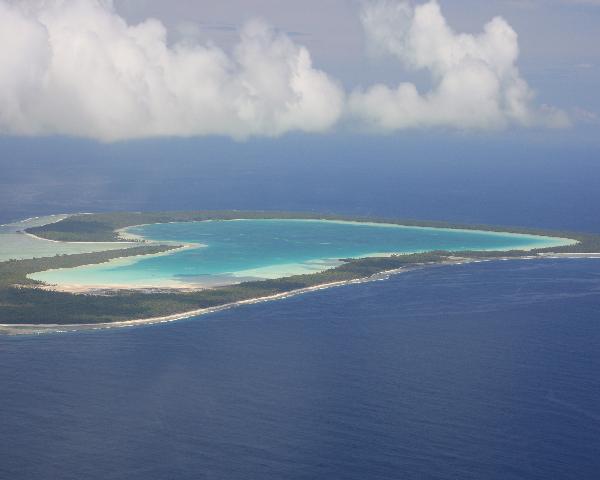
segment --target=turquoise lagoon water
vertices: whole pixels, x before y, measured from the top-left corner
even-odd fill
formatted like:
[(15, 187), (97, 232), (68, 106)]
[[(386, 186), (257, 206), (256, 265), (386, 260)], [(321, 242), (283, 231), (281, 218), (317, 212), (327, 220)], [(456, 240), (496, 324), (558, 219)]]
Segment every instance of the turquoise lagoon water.
[(164, 255), (118, 259), (107, 263), (67, 269), (60, 269), (32, 274), (32, 278), (54, 284), (157, 286), (169, 286), (187, 284), (214, 285), (232, 283), (250, 279), (276, 278), (301, 273), (320, 271), (338, 264), (340, 258), (361, 257), (380, 254), (421, 252), (435, 250), (504, 250), (556, 246), (573, 243), (567, 239), (517, 234), (450, 229), (410, 227), (383, 224), (314, 220), (233, 220), (156, 224), (131, 227), (126, 232), (149, 240), (176, 242), (196, 245)]

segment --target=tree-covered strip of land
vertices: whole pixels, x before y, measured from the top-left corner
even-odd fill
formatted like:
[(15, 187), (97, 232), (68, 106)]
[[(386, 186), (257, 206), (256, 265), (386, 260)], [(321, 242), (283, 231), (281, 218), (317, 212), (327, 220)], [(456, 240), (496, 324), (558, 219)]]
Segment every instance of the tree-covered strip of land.
[(52, 240), (67, 241), (115, 241), (119, 239), (117, 230), (136, 225), (158, 223), (242, 219), (312, 219), (337, 220), (394, 224), (408, 226), (477, 230), (538, 235), (575, 239), (578, 244), (550, 248), (538, 249), (533, 252), (600, 252), (600, 235), (577, 232), (557, 231), (516, 227), (464, 224), (408, 219), (398, 219), (363, 217), (356, 217), (308, 212), (246, 211), (197, 211), (175, 212), (118, 212), (74, 215), (55, 223), (27, 229), (27, 232)]
[[(58, 267), (45, 259), (4, 262), (0, 263), (0, 274), (10, 272), (11, 284), (4, 281), (0, 286), (0, 324), (91, 324), (120, 321), (142, 318), (149, 318), (222, 305), (238, 301), (269, 296), (327, 283), (364, 278), (384, 271), (407, 267), (440, 262), (448, 256), (440, 251), (422, 254), (400, 255), (349, 260), (336, 268), (317, 273), (292, 276), (280, 279), (246, 282), (240, 284), (191, 292), (169, 291), (146, 293), (134, 290), (127, 291), (119, 290), (109, 295), (94, 295), (63, 293), (37, 288), (14, 286), (32, 283), (25, 278), (26, 273), (37, 271), (51, 264), (53, 269)], [(80, 255), (61, 256), (63, 263), (69, 257), (80, 257)], [(25, 262), (15, 270), (16, 264)], [(76, 264), (83, 259), (73, 260)]]
[(438, 222), (350, 217), (309, 213), (217, 211), (198, 211), (194, 212), (126, 212), (74, 215), (58, 222), (40, 227), (31, 228), (26, 231), (48, 239), (72, 241), (117, 241), (118, 237), (116, 230), (135, 225), (155, 223), (240, 219), (318, 219), (375, 222), (423, 227), (455, 228), (533, 234), (574, 239), (579, 242), (573, 245), (528, 251), (492, 252), (487, 251), (437, 252), (346, 260), (338, 267), (321, 272), (270, 280), (256, 281), (198, 291), (156, 290), (148, 292), (136, 290), (118, 290), (100, 295), (64, 293), (38, 288), (39, 283), (27, 278), (27, 274), (57, 268), (65, 268), (104, 262), (121, 257), (161, 253), (178, 247), (174, 245), (158, 245), (142, 243), (136, 247), (110, 251), (0, 262), (0, 324), (93, 324), (161, 316), (223, 305), (238, 301), (264, 297), (329, 283), (366, 278), (378, 273), (399, 268), (442, 263), (454, 255), (466, 258), (522, 257), (547, 252), (570, 253), (600, 252), (600, 235), (521, 228), (478, 225), (460, 225)]
[(33, 273), (52, 269), (63, 268), (71, 268), (84, 265), (103, 263), (117, 258), (156, 254), (170, 251), (181, 247), (175, 245), (142, 245), (129, 248), (90, 253), (72, 254), (71, 255), (65, 254), (48, 257), (29, 259), (11, 260), (0, 262), (0, 288), (4, 288), (13, 286), (32, 285), (38, 285), (42, 283), (28, 278), (27, 275)]

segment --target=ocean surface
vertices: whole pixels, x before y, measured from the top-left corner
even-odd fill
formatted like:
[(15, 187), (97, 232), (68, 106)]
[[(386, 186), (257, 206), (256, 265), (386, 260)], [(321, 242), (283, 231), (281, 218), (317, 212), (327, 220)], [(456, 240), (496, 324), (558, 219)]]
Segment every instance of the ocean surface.
[(29, 337), (0, 337), (0, 383), (2, 390), (0, 462), (0, 479), (269, 479), (496, 479), (501, 480), (596, 479), (600, 470), (600, 260), (511, 261), (431, 268), (399, 275), (385, 281), (330, 289), (270, 303), (253, 305), (166, 325)]
[[(338, 288), (164, 325), (96, 332), (0, 339), (0, 478), (13, 480), (64, 479), (184, 479), (529, 480), (597, 480), (600, 468), (600, 260), (545, 260), (470, 264), (411, 272), (384, 281)], [(129, 142), (102, 145), (74, 139), (0, 139), (0, 223), (56, 212), (129, 210), (250, 209), (291, 210), (600, 232), (600, 149), (588, 143), (566, 144), (557, 131), (556, 141), (511, 139), (511, 134), (428, 139), (413, 132), (403, 136), (297, 136), (240, 143), (218, 139)]]
[[(567, 239), (508, 233), (412, 227), (387, 224), (310, 220), (274, 219), (259, 220), (244, 220), (154, 224), (127, 228), (127, 233), (159, 242), (171, 242), (196, 246), (165, 255), (119, 259), (107, 263), (66, 269), (51, 270), (32, 274), (31, 278), (53, 284), (163, 286), (190, 285), (213, 285), (237, 283), (244, 280), (276, 278), (325, 270), (339, 264), (341, 258), (353, 258), (394, 253), (409, 253), (438, 250), (504, 250), (549, 247), (573, 243)], [(3, 240), (0, 234), (0, 249)]]

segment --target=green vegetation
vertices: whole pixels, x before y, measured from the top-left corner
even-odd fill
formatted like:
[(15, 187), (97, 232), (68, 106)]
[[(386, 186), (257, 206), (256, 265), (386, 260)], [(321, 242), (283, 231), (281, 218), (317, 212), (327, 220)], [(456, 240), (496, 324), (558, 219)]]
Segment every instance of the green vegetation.
[(293, 214), (282, 212), (249, 212), (227, 211), (193, 211), (189, 212), (123, 212), (92, 214), (81, 214), (68, 217), (58, 222), (39, 227), (27, 228), (27, 232), (47, 239), (63, 241), (114, 241), (119, 239), (116, 230), (135, 225), (158, 223), (199, 221), (210, 220), (252, 219), (279, 218), (334, 218), (311, 214)]
[[(578, 241), (577, 245), (539, 249), (535, 250), (536, 253), (549, 252), (600, 252), (600, 235), (577, 232), (557, 231), (520, 227), (485, 225), (466, 225), (409, 219), (394, 219), (320, 214), (309, 212), (288, 212), (266, 211), (251, 212), (234, 210), (219, 211), (201, 210), (186, 212), (123, 212), (84, 214), (74, 215), (58, 222), (38, 227), (27, 228), (27, 232), (52, 240), (94, 242), (114, 241), (119, 239), (117, 230), (128, 227), (149, 223), (192, 222), (205, 220), (262, 219), (273, 218), (339, 220), (362, 222), (387, 223), (417, 227), (451, 228), (469, 230), (484, 230), (494, 232), (522, 233), (532, 235), (541, 235), (553, 237), (571, 238)], [(518, 251), (512, 255), (523, 255)]]
[[(92, 324), (154, 317), (221, 305), (237, 301), (267, 296), (333, 282), (364, 278), (388, 270), (441, 262), (452, 256), (452, 252), (438, 252), (357, 259), (346, 259), (342, 265), (324, 272), (292, 276), (280, 279), (249, 282), (195, 292), (171, 291), (155, 291), (148, 293), (134, 290), (106, 292), (100, 295), (62, 293), (36, 288), (39, 283), (25, 277), (30, 273), (51, 269), (98, 263), (125, 256), (154, 254), (178, 247), (173, 245), (153, 245), (141, 243), (138, 247), (95, 253), (56, 256), (47, 258), (0, 262), (0, 323), (15, 325), (28, 323), (35, 324)], [(115, 230), (134, 225), (183, 221), (271, 218), (320, 219), (376, 222), (428, 227), (475, 229), (564, 237), (578, 240), (578, 245), (536, 250), (532, 252), (515, 251), (507, 252), (459, 252), (457, 256), (481, 258), (514, 257), (550, 251), (559, 252), (600, 252), (600, 235), (563, 232), (553, 232), (530, 229), (498, 227), (479, 225), (451, 225), (446, 223), (349, 217), (300, 213), (278, 212), (198, 211), (194, 212), (128, 212), (74, 215), (56, 223), (28, 229), (30, 233), (53, 240), (74, 241), (114, 241), (119, 238)]]
[[(363, 217), (355, 217), (327, 214), (317, 214), (309, 212), (243, 211), (225, 211), (156, 212), (121, 212), (74, 215), (58, 222), (39, 227), (27, 228), (28, 232), (47, 239), (63, 241), (114, 241), (119, 239), (116, 230), (140, 224), (216, 220), (245, 219), (313, 219), (336, 220), (395, 224), (409, 226), (494, 231), (569, 238), (579, 241), (577, 245), (539, 249), (535, 250), (536, 253), (549, 252), (600, 252), (600, 235), (588, 234), (579, 232), (557, 231), (518, 227), (463, 224), (453, 224), (446, 222), (424, 221), (409, 219), (398, 219)], [(518, 250), (512, 255), (523, 255)], [(506, 257), (506, 251), (501, 253)], [(489, 256), (490, 252), (484, 252)]]
[(42, 283), (25, 277), (28, 274), (52, 269), (63, 268), (72, 268), (77, 266), (102, 263), (117, 258), (144, 255), (150, 255), (169, 251), (180, 247), (174, 245), (144, 245), (122, 249), (99, 252), (67, 255), (65, 254), (51, 257), (17, 260), (9, 260), (4, 262), (0, 262), (0, 289), (17, 285), (19, 286), (38, 285)]
[[(135, 290), (127, 291), (120, 290), (110, 295), (87, 295), (48, 291), (30, 287), (24, 275), (51, 266), (56, 269), (59, 265), (53, 263), (54, 258), (4, 262), (0, 263), (0, 274), (3, 279), (9, 278), (12, 284), (3, 280), (0, 286), (0, 323), (16, 325), (25, 323), (48, 324), (101, 323), (159, 316), (203, 308), (212, 307), (237, 301), (267, 296), (331, 282), (363, 278), (386, 270), (425, 263), (439, 262), (444, 256), (436, 253), (394, 256), (383, 258), (368, 258), (349, 261), (334, 269), (319, 273), (293, 276), (281, 279), (249, 282), (195, 292), (165, 292), (143, 293)], [(65, 262), (59, 266), (73, 266), (87, 260), (82, 256), (95, 254), (83, 254), (59, 257)]]

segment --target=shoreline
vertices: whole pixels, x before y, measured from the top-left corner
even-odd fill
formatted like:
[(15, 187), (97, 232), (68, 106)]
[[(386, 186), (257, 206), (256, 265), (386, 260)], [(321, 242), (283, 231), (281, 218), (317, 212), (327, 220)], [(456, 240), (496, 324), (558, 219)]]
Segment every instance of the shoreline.
[(390, 221), (378, 221), (339, 219), (323, 217), (307, 218), (248, 218), (243, 217), (239, 218), (216, 219), (198, 220), (179, 220), (163, 222), (145, 223), (131, 225), (115, 230), (118, 235), (125, 234), (122, 238), (129, 236), (133, 239), (149, 240), (142, 236), (128, 232), (127, 229), (151, 225), (201, 222), (224, 221), (243, 221), (259, 219), (265, 221), (275, 221), (282, 220), (298, 222), (326, 222), (342, 224), (352, 224), (368, 226), (385, 227), (412, 229), (460, 232), (473, 233), (479, 233), (502, 236), (507, 234), (516, 237), (524, 238), (529, 237), (543, 238), (549, 240), (567, 241), (570, 243), (562, 243), (559, 245), (550, 245), (549, 247), (539, 246), (531, 247), (534, 248), (550, 248), (556, 246), (570, 246), (579, 243), (578, 240), (567, 237), (562, 237), (544, 234), (517, 232), (511, 231), (509, 226), (506, 230), (487, 230), (476, 226), (473, 228), (466, 228), (463, 226), (452, 227), (448, 226), (429, 226), (394, 223)]
[(600, 252), (594, 253), (546, 253), (513, 257), (479, 258), (451, 257), (441, 262), (424, 264), (383, 271), (367, 277), (321, 284), (285, 292), (228, 303), (211, 307), (207, 307), (156, 317), (126, 320), (111, 322), (81, 324), (0, 324), (0, 335), (14, 336), (23, 335), (39, 335), (55, 333), (65, 333), (81, 331), (91, 331), (153, 325), (173, 322), (206, 315), (246, 305), (250, 305), (284, 299), (308, 293), (342, 286), (366, 283), (390, 279), (390, 276), (428, 268), (477, 263), (516, 260), (573, 259), (600, 259)]
[[(526, 251), (534, 249), (572, 246), (581, 243), (577, 240), (572, 238), (542, 234), (514, 232), (509, 229), (505, 230), (487, 230), (478, 228), (446, 227), (411, 225), (381, 221), (381, 222), (357, 220), (347, 220), (323, 218), (286, 218), (283, 220), (298, 222), (327, 222), (341, 224), (350, 224), (388, 228), (417, 229), (421, 230), (472, 233), (484, 234), (494, 236), (509, 236), (521, 238), (538, 238), (553, 242), (552, 244), (544, 245), (525, 245), (522, 249)], [(203, 220), (181, 221), (174, 221), (138, 224), (116, 229), (115, 232), (118, 236), (120, 241), (125, 241), (130, 240), (148, 242), (157, 240), (149, 239), (141, 235), (135, 234), (128, 232), (129, 229), (139, 227), (162, 224), (188, 223), (201, 222), (224, 221), (237, 221), (256, 220), (245, 218), (231, 218), (221, 220), (211, 219)], [(510, 251), (509, 246), (505, 250), (489, 249), (483, 249), (479, 251)], [(277, 221), (282, 219), (276, 218), (263, 218), (262, 221)], [(562, 243), (556, 244), (557, 240)], [(399, 254), (393, 252), (390, 254)]]
[[(43, 284), (35, 287), (43, 290), (70, 293), (87, 293), (99, 290), (133, 290), (156, 289), (164, 288), (165, 290), (190, 289), (195, 286), (192, 284), (185, 284), (161, 287), (154, 285), (131, 285), (117, 284), (95, 285), (71, 284), (49, 284), (35, 278), (35, 274), (63, 270), (68, 270), (81, 267), (89, 267), (108, 264), (119, 265), (123, 265), (134, 263), (136, 258), (145, 257), (158, 257), (173, 254), (181, 250), (200, 248), (206, 247), (206, 245), (198, 243), (188, 243), (184, 244), (176, 242), (172, 243), (176, 248), (156, 253), (125, 256), (118, 257), (102, 262), (79, 265), (76, 267), (52, 268), (25, 275), (28, 279), (43, 282)], [(135, 244), (131, 248), (142, 246), (141, 242), (131, 242)], [(154, 245), (169, 245), (166, 241), (162, 244), (158, 243), (154, 243)], [(153, 243), (148, 242), (142, 245), (153, 245)], [(207, 287), (199, 287), (196, 291)]]
[(387, 279), (389, 276), (430, 267), (477, 262), (482, 260), (458, 259), (445, 262), (406, 267), (385, 271), (366, 277), (356, 279), (331, 282), (261, 297), (252, 298), (210, 307), (206, 307), (162, 316), (109, 322), (84, 324), (0, 324), (0, 335), (36, 335), (50, 333), (66, 333), (70, 332), (100, 330), (115, 328), (121, 328), (168, 323), (217, 312), (241, 306), (268, 302), (296, 296), (316, 291), (348, 285), (365, 283)]
[[(509, 234), (520, 237), (535, 237), (547, 241), (546, 246), (528, 245), (521, 247), (521, 251), (488, 249), (460, 252), (427, 252), (411, 254), (417, 257), (418, 261), (385, 261), (386, 257), (397, 256), (390, 252), (347, 260), (351, 266), (350, 271), (355, 267), (355, 275), (342, 275), (347, 280), (334, 280), (336, 275), (326, 276), (281, 288), (268, 288), (263, 291), (243, 294), (244, 288), (237, 289), (232, 297), (219, 300), (227, 303), (190, 310), (184, 309), (196, 306), (187, 302), (170, 306), (169, 311), (183, 311), (160, 316), (160, 308), (149, 308), (137, 310), (146, 314), (146, 318), (129, 318), (126, 312), (119, 316), (109, 315), (97, 315), (99, 323), (79, 323), (82, 317), (75, 312), (67, 316), (47, 314), (38, 308), (34, 315), (28, 314), (29, 323), (11, 324), (0, 323), (0, 335), (26, 335), (121, 328), (172, 322), (245, 305), (276, 300), (334, 287), (383, 280), (400, 273), (431, 267), (494, 261), (538, 259), (587, 258), (600, 258), (600, 236), (565, 232), (539, 231), (515, 231), (508, 226), (505, 230), (490, 226), (488, 231), (484, 226), (472, 228), (460, 226), (413, 225), (390, 221), (370, 221), (366, 219), (346, 219), (322, 217), (287, 218), (283, 212), (282, 219), (301, 221), (324, 221), (382, 226), (442, 230), (477, 232), (495, 235)], [(103, 261), (91, 259), (92, 263), (54, 268), (52, 263), (40, 263), (47, 269), (24, 274), (30, 278), (40, 272), (97, 265), (116, 262), (134, 262), (141, 257), (168, 255), (187, 248), (205, 247), (206, 245), (169, 241), (161, 242), (128, 232), (131, 228), (158, 223), (184, 223), (206, 221), (245, 220), (262, 219), (279, 221), (279, 217), (254, 217), (252, 212), (245, 216), (236, 211), (233, 218), (224, 212), (217, 218), (166, 221), (152, 222), (141, 222), (112, 230), (115, 240), (86, 241), (52, 240), (25, 231), (21, 232), (37, 239), (60, 243), (74, 243), (118, 246), (124, 250), (143, 245), (164, 246), (167, 250), (154, 253), (133, 252)], [(121, 283), (89, 285), (72, 282), (68, 284), (58, 284), (20, 285), (25, 289), (42, 290), (94, 297), (111, 296), (125, 296), (129, 294), (147, 294), (150, 298), (160, 293), (179, 294), (190, 294), (199, 299), (196, 305), (216, 303), (201, 292), (219, 286), (236, 286), (245, 282), (256, 282), (262, 279), (249, 277), (236, 282), (214, 285), (186, 282), (133, 284)], [(49, 217), (53, 223), (78, 214), (58, 214)], [(367, 261), (369, 256), (382, 257), (378, 268), (373, 267), (379, 263)], [(44, 317), (51, 321), (66, 321), (71, 323), (36, 323)], [(115, 224), (116, 220), (109, 219), (107, 225)], [(76, 305), (66, 299), (65, 305)], [(93, 304), (106, 305), (90, 299)], [(485, 255), (489, 250), (497, 255)], [(580, 243), (582, 248), (572, 248)]]
[[(37, 274), (63, 270), (65, 268), (56, 268), (28, 274), (27, 278), (45, 283), (37, 288), (49, 291), (79, 294), (97, 294), (102, 295), (108, 292), (123, 291), (135, 291), (148, 293), (180, 291), (185, 292), (192, 292), (220, 286), (235, 285), (241, 283), (245, 280), (222, 283), (209, 282), (205, 284), (171, 281), (154, 284), (150, 283), (112, 283), (89, 283), (48, 283), (42, 278), (36, 278)], [(577, 245), (579, 241), (571, 238), (523, 233), (473, 229), (442, 227), (416, 226), (382, 222), (374, 222), (354, 220), (332, 220), (324, 218), (293, 218), (286, 221), (309, 222), (329, 222), (343, 224), (352, 224), (390, 228), (396, 228), (449, 231), (456, 232), (480, 233), (493, 236), (499, 236), (508, 235), (521, 238), (537, 238), (546, 240), (547, 244), (543, 245), (527, 244), (519, 249), (526, 252), (536, 249)], [(161, 241), (130, 232), (133, 228), (159, 224), (192, 223), (185, 221), (167, 221), (169, 222), (143, 223), (119, 228), (114, 230), (118, 239), (113, 242), (95, 242), (93, 243), (119, 244), (127, 248), (131, 248), (141, 244), (167, 244), (172, 243), (180, 247), (165, 252), (118, 257), (99, 263), (89, 264), (66, 268), (68, 269), (108, 264), (115, 266), (120, 266), (134, 263), (139, 256), (148, 258), (174, 254), (183, 249), (207, 247), (200, 243), (181, 243), (173, 241)], [(384, 252), (368, 254), (361, 257), (350, 257), (355, 259), (370, 257), (383, 257), (426, 252), (416, 251), (414, 252)], [(478, 251), (511, 251), (511, 246), (502, 249), (490, 248), (478, 249)], [(243, 218), (234, 218), (225, 220), (201, 220), (202, 222), (221, 221), (243, 221), (249, 219)], [(45, 239), (52, 242), (65, 243), (91, 243), (89, 242), (67, 242)], [(275, 221), (280, 219), (274, 218), (262, 219), (268, 221)], [(268, 280), (272, 277), (261, 278), (257, 277), (256, 280)], [(27, 232), (23, 233), (38, 238), (43, 238)], [(328, 267), (322, 270), (317, 270), (312, 273), (318, 273), (332, 267)]]
[(102, 242), (92, 241), (88, 242), (82, 241), (70, 241), (56, 240), (44, 238), (31, 233), (26, 231), (22, 231), (21, 233), (31, 238), (42, 241), (63, 244), (78, 244), (101, 245), (116, 245), (123, 246), (123, 248), (134, 247), (140, 242), (126, 240), (112, 241), (106, 241)]

